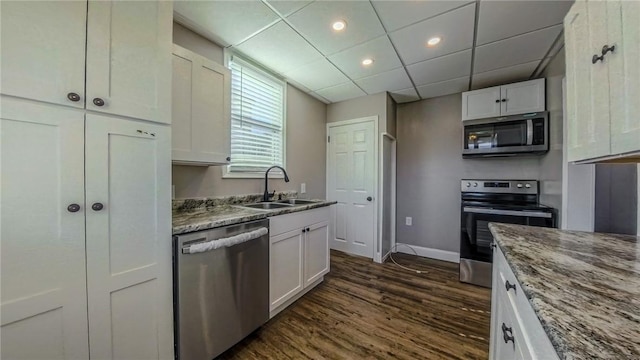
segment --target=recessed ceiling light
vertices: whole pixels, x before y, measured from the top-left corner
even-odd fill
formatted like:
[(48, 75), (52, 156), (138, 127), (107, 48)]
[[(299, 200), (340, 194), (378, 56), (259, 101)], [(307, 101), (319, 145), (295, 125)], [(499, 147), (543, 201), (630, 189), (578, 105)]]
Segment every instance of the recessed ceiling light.
[(427, 45), (430, 47), (432, 47), (438, 44), (441, 40), (441, 38), (439, 37), (434, 37), (432, 38), (431, 38), (427, 41)]
[(371, 65), (374, 61), (374, 60), (370, 58), (367, 58), (362, 61), (362, 65), (366, 66)]
[(332, 24), (332, 28), (336, 31), (341, 31), (345, 29), (346, 27), (346, 22), (343, 20), (339, 20), (341, 21), (337, 21)]

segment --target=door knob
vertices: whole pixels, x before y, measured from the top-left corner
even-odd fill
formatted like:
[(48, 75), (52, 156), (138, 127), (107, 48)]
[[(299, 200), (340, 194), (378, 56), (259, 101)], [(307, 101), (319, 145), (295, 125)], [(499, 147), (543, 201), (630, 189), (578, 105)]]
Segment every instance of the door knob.
[(94, 98), (93, 101), (94, 105), (101, 107), (105, 105), (105, 103), (103, 99), (99, 98)]
[(104, 205), (101, 203), (97, 202), (92, 205), (92, 210), (97, 211), (99, 211), (103, 209)]
[(80, 205), (73, 203), (75, 204), (70, 204), (67, 208), (68, 211), (74, 213), (79, 211), (80, 209)]
[(78, 102), (80, 99), (80, 95), (76, 93), (72, 92), (71, 92), (67, 94), (67, 98), (71, 101), (74, 102)]
[(365, 199), (370, 202), (374, 199), (370, 196), (369, 196)]

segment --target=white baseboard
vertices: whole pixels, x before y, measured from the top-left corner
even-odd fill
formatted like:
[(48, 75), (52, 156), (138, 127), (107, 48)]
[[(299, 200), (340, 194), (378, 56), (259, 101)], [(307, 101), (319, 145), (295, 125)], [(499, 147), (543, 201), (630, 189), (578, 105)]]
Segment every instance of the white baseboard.
[[(398, 252), (412, 255), (416, 255), (423, 257), (445, 261), (450, 262), (459, 263), (460, 259), (460, 254), (457, 252), (447, 251), (436, 249), (423, 247), (409, 244), (397, 243), (395, 251)], [(406, 247), (409, 246), (415, 250), (415, 254), (410, 248)]]

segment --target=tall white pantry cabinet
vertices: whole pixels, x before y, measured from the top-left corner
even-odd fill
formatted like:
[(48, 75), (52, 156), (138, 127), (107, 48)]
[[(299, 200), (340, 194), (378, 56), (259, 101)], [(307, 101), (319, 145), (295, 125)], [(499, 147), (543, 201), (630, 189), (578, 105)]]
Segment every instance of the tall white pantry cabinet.
[(172, 3), (167, 1), (134, 1), (130, 2), (89, 0), (62, 2), (0, 2), (1, 23), (0, 144), (0, 310), (1, 330), (0, 359), (173, 359), (170, 184), (171, 172), (171, 93)]

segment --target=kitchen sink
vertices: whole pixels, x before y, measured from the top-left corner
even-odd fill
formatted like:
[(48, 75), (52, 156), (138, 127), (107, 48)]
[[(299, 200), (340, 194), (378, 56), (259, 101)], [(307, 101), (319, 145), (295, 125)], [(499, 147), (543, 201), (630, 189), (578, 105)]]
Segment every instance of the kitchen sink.
[(318, 201), (302, 199), (288, 199), (286, 200), (281, 200), (276, 203), (295, 205), (304, 205), (317, 203)]
[(294, 205), (292, 204), (281, 203), (269, 202), (259, 202), (261, 203), (245, 204), (240, 206), (249, 208), (258, 209), (264, 209), (268, 210), (272, 209), (276, 209), (292, 207)]

